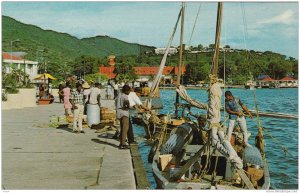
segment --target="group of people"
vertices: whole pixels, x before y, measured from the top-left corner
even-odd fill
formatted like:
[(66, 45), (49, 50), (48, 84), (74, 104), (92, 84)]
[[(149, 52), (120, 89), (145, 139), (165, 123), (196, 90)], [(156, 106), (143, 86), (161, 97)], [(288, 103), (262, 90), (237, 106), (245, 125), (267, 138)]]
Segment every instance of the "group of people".
[[(65, 110), (65, 114), (68, 118), (73, 116), (73, 133), (85, 133), (82, 128), (82, 124), (83, 116), (87, 114), (87, 105), (97, 105), (100, 112), (101, 101), (100, 103), (101, 91), (101, 84), (97, 83), (91, 86), (86, 82), (76, 82), (76, 88), (72, 89), (70, 82), (66, 82), (66, 84), (61, 84), (59, 87), (59, 94), (60, 102), (63, 102)], [(128, 149), (130, 144), (135, 143), (133, 131), (130, 116), (130, 109), (136, 108), (140, 110), (148, 111), (149, 109), (143, 105), (140, 99), (136, 94), (132, 88), (127, 84), (124, 85), (121, 90), (113, 84), (109, 84), (115, 91), (112, 93), (113, 97), (108, 99), (115, 98), (116, 116), (120, 123), (120, 130), (116, 134), (118, 137), (120, 142), (119, 149)]]
[(73, 114), (73, 132), (76, 133), (85, 133), (82, 128), (82, 126), (83, 116), (86, 115), (87, 111), (87, 105), (89, 104), (94, 105), (100, 109), (101, 103), (100, 104), (101, 90), (101, 85), (100, 83), (96, 83), (91, 87), (87, 82), (81, 83), (83, 82), (77, 82), (76, 84), (76, 88), (72, 89), (70, 82), (68, 82), (64, 85), (63, 85), (61, 89), (59, 89), (59, 95), (63, 102), (64, 103), (65, 113), (66, 116), (69, 117)]
[[(133, 89), (128, 85), (124, 85), (121, 93), (120, 91), (115, 100), (116, 107), (117, 117), (120, 121), (120, 142), (119, 149), (126, 149), (129, 147), (126, 143), (126, 137), (129, 144), (134, 142), (133, 133), (130, 118), (130, 111), (133, 107), (137, 107), (140, 109), (148, 111), (149, 109), (143, 105), (139, 98), (135, 93)], [(245, 111), (251, 119), (252, 118), (252, 114), (242, 102), (239, 98), (233, 96), (230, 91), (225, 91), (225, 108), (229, 116), (229, 123), (226, 140), (230, 142), (232, 135), (236, 120), (242, 131), (243, 135), (244, 143), (245, 146), (252, 146), (248, 142), (248, 133), (247, 129), (245, 116), (242, 111)]]
[[(135, 107), (140, 110), (148, 111), (151, 109), (149, 109), (143, 105), (141, 101), (134, 91), (135, 90), (128, 85), (126, 83), (122, 88), (122, 90), (118, 92), (117, 96), (115, 99), (116, 111), (117, 119), (119, 119), (120, 123), (120, 131), (119, 138), (120, 142), (119, 149), (128, 149), (130, 144), (135, 143), (134, 138), (132, 126), (130, 118), (130, 110), (134, 107)], [(128, 140), (128, 145), (126, 142), (126, 137)]]
[[(79, 82), (76, 83), (76, 88), (72, 89), (70, 82), (66, 82), (66, 84), (59, 87), (59, 92), (60, 100), (64, 102), (65, 114), (67, 116), (71, 116), (73, 111), (73, 132), (78, 133), (84, 133), (82, 126), (83, 115), (86, 115), (87, 109), (87, 104), (96, 105), (98, 106), (100, 111), (101, 83), (95, 83), (92, 87), (86, 82), (83, 83)], [(120, 123), (120, 132), (118, 132), (120, 144), (119, 145), (119, 149), (128, 149), (130, 144), (135, 143), (134, 138), (132, 126), (130, 118), (130, 109), (133, 109), (135, 107), (140, 110), (147, 111), (151, 110), (144, 106), (139, 98), (131, 87), (127, 84), (125, 84), (120, 91), (118, 88), (114, 93), (116, 112), (116, 116)], [(230, 91), (225, 91), (225, 108), (229, 116), (229, 123), (226, 140), (230, 142), (235, 123), (237, 121), (242, 131), (243, 135), (244, 143), (246, 146), (250, 146), (248, 142), (248, 134), (247, 130), (246, 121), (243, 112), (244, 110), (252, 119), (252, 114), (248, 111), (247, 107), (243, 104), (241, 100), (236, 97), (234, 97)], [(111, 85), (112, 87), (115, 85)]]

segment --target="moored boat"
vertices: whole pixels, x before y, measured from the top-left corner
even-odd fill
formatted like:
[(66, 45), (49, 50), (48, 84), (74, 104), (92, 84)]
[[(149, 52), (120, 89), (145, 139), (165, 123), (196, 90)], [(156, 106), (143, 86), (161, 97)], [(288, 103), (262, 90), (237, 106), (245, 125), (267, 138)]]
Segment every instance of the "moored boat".
[[(161, 134), (155, 144), (154, 153), (152, 164), (153, 173), (157, 184), (157, 188), (162, 189), (270, 189), (270, 178), (267, 161), (264, 154), (264, 142), (262, 132), (262, 128), (260, 128), (255, 140), (256, 147), (252, 146), (246, 146), (243, 142), (243, 137), (237, 131), (233, 136), (230, 142), (224, 139), (225, 121), (221, 124), (220, 120), (221, 100), (222, 91), (221, 90), (222, 81), (217, 77), (218, 65), (218, 55), (222, 9), (222, 3), (218, 3), (218, 17), (216, 34), (215, 51), (213, 63), (210, 74), (210, 85), (208, 91), (208, 105), (204, 105), (191, 99), (184, 90), (180, 89), (180, 85), (177, 85), (177, 91), (175, 116), (178, 117), (178, 112), (177, 108), (181, 105), (178, 102), (179, 95), (185, 100), (189, 102), (189, 105), (183, 105), (183, 111), (192, 107), (207, 109), (207, 113), (206, 117), (193, 115), (197, 121), (192, 121), (185, 118), (185, 122), (175, 127), (168, 133), (164, 130), (161, 131), (169, 136), (167, 137), (163, 134)], [(183, 21), (185, 7), (184, 2), (180, 12)], [(218, 133), (219, 137), (216, 141), (214, 137)]]

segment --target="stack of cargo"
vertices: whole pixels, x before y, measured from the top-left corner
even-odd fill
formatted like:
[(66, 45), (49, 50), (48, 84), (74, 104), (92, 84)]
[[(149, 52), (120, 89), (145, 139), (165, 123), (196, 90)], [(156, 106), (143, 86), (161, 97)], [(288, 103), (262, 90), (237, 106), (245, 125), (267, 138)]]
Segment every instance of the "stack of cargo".
[(105, 122), (114, 122), (116, 119), (116, 112), (115, 110), (111, 110), (105, 107), (101, 107), (100, 110), (100, 118), (102, 123), (102, 121)]

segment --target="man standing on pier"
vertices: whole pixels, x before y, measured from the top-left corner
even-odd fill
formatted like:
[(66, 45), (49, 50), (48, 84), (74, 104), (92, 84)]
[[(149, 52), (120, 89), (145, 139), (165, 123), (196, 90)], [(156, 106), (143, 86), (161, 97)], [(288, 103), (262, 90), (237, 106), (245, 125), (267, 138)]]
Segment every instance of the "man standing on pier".
[(239, 104), (241, 106), (244, 111), (248, 114), (251, 119), (252, 117), (252, 115), (247, 108), (241, 101), (239, 98), (233, 96), (231, 92), (230, 91), (226, 91), (225, 94), (225, 108), (227, 112), (229, 115), (229, 124), (227, 134), (227, 138), (230, 142), (233, 129), (235, 125), (235, 121), (237, 121), (242, 131), (245, 145), (247, 146), (251, 146), (250, 145), (248, 142), (248, 134), (247, 129), (246, 120), (244, 116), (243, 111), (239, 108)]
[(149, 109), (143, 105), (140, 99), (134, 91), (134, 88), (130, 88), (130, 94), (129, 92), (128, 98), (130, 106), (129, 114), (129, 125), (128, 138), (128, 142), (129, 144), (133, 144), (136, 143), (134, 139), (134, 136), (132, 124), (130, 114), (133, 112), (130, 112), (131, 111), (135, 108), (139, 111), (141, 112), (145, 111), (149, 111)]
[[(84, 107), (84, 97), (82, 87), (83, 86), (79, 83), (77, 83), (76, 86), (76, 90), (72, 92), (70, 100), (70, 102), (72, 105), (72, 109), (74, 109), (73, 132), (76, 133), (85, 133), (82, 128), (82, 123)], [(77, 122), (78, 123), (79, 131), (77, 128)]]
[(122, 93), (119, 93), (119, 94), (116, 99), (116, 107), (117, 117), (120, 121), (120, 142), (119, 149), (127, 149), (129, 148), (127, 144), (126, 146), (126, 140), (129, 128), (129, 110), (130, 106), (128, 96), (130, 92), (130, 88), (128, 85), (124, 85), (122, 89)]

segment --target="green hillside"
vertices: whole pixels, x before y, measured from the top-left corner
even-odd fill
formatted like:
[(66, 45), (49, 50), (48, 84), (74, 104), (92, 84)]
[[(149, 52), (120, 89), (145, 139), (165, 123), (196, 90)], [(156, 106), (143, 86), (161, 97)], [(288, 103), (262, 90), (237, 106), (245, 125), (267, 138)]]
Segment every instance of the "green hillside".
[[(158, 66), (163, 56), (152, 53), (153, 47), (129, 43), (107, 36), (99, 36), (81, 39), (77, 38), (65, 33), (61, 33), (49, 30), (44, 30), (38, 27), (32, 25), (24, 24), (6, 16), (2, 16), (2, 50), (10, 53), (10, 40), (21, 40), (13, 43), (13, 51), (22, 51), (27, 52), (26, 59), (31, 59), (39, 62), (41, 70), (45, 64), (47, 71), (57, 77), (60, 81), (71, 75), (76, 75), (79, 77), (85, 77), (88, 75), (94, 75), (98, 73), (100, 64), (107, 65), (107, 56), (112, 54), (116, 56), (116, 69), (121, 72), (127, 72), (122, 74), (117, 78), (132, 79), (135, 77), (134, 72), (129, 70), (136, 66)], [(262, 74), (268, 75), (276, 80), (288, 75), (298, 79), (298, 60), (292, 57), (288, 57), (279, 53), (275, 53), (270, 51), (260, 52), (252, 50), (248, 51), (241, 49), (230, 49), (230, 52), (220, 54), (219, 61), (219, 70), (220, 78), (225, 78), (226, 81), (234, 84), (243, 84), (248, 80), (251, 72), (254, 78)], [(186, 73), (184, 76), (183, 81), (187, 83), (194, 83), (200, 80), (208, 80), (208, 76), (213, 56), (213, 51), (203, 51), (204, 46), (200, 44), (190, 49), (196, 53), (185, 51), (183, 61), (186, 66)], [(166, 66), (174, 66), (178, 65), (178, 53), (167, 57)], [(214, 44), (210, 44), (208, 48), (213, 48)], [(226, 76), (224, 76), (224, 67)], [(230, 48), (227, 44), (225, 47)]]
[[(27, 58), (31, 59), (35, 59), (45, 54), (48, 60), (54, 63), (63, 62), (73, 60), (77, 57), (84, 55), (96, 57), (101, 57), (113, 54), (117, 56), (123, 55), (138, 55), (141, 50), (146, 51), (155, 49), (152, 47), (129, 43), (107, 36), (98, 36), (90, 38), (79, 39), (66, 33), (61, 33), (49, 30), (44, 30), (36, 26), (22, 23), (12, 18), (6, 16), (2, 16), (2, 50), (10, 52), (10, 41), (19, 39), (20, 41), (13, 43), (13, 51), (24, 51), (28, 53)], [(44, 48), (47, 52), (41, 53)]]

